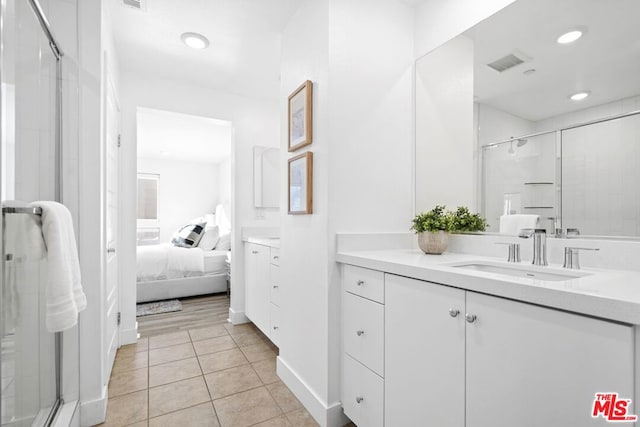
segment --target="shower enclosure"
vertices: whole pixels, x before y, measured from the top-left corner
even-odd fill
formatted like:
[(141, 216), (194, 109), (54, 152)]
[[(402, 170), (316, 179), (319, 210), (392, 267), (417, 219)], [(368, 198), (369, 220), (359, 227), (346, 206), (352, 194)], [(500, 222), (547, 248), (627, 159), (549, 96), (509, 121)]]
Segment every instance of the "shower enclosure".
[[(1, 84), (0, 123), (0, 174), (2, 209), (0, 280), (0, 324), (1, 362), (0, 417), (2, 426), (33, 426), (68, 425), (77, 406), (79, 388), (78, 327), (61, 333), (50, 333), (45, 326), (46, 288), (46, 249), (41, 239), (39, 209), (28, 207), (28, 202), (39, 200), (53, 200), (64, 202), (62, 179), (65, 130), (63, 124), (64, 47), (57, 42), (46, 16), (51, 6), (49, 0), (0, 0), (0, 74)], [(74, 91), (66, 89), (65, 95)]]

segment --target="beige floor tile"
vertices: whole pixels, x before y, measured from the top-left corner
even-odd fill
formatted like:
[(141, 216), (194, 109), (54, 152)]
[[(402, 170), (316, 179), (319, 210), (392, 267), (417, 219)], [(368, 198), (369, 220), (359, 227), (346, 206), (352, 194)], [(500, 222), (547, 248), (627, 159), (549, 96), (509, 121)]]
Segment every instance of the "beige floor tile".
[(253, 323), (247, 323), (236, 325), (229, 323), (224, 324), (224, 326), (227, 331), (232, 335), (238, 335), (246, 333), (252, 333), (258, 330)]
[(135, 422), (137, 423), (127, 425), (126, 427), (148, 427), (148, 420), (143, 420), (145, 421)]
[(244, 347), (256, 344), (260, 344), (264, 343), (262, 337), (256, 333), (247, 332), (247, 333), (236, 335), (232, 335), (234, 340), (239, 347)]
[(293, 427), (286, 416), (287, 415), (281, 415), (281, 416), (256, 424), (252, 427)]
[(280, 380), (276, 372), (276, 358), (270, 358), (262, 361), (251, 363), (254, 369), (264, 384), (270, 384), (276, 382)]
[(226, 350), (214, 353), (203, 355), (198, 357), (203, 373), (205, 374), (247, 364), (249, 364), (243, 353), (237, 348)]
[(192, 427), (220, 427), (219, 423), (211, 402), (207, 402), (199, 405), (167, 414), (159, 417), (149, 419), (149, 427), (173, 427), (177, 426)]
[(116, 372), (111, 375), (108, 391), (110, 398), (125, 394), (148, 389), (148, 368), (142, 368), (136, 370), (120, 372)]
[(193, 329), (189, 329), (189, 333), (192, 341), (197, 341), (216, 337), (225, 336), (229, 335), (226, 329), (223, 324), (214, 325), (202, 328)]
[(302, 404), (298, 400), (288, 388), (285, 384), (279, 381), (280, 382), (273, 383), (266, 386), (269, 391), (276, 402), (282, 410), (282, 411), (286, 413), (298, 410), (303, 408)]
[(319, 427), (319, 425), (307, 411), (307, 410), (303, 408), (286, 414), (287, 417), (294, 427)]
[(269, 420), (277, 416), (281, 415), (281, 411), (265, 387), (254, 389), (220, 399), (214, 401), (214, 406), (222, 427), (247, 427), (263, 421)]
[(151, 350), (149, 352), (149, 365), (155, 365), (188, 358), (194, 357), (195, 353), (192, 344), (188, 343)]
[(271, 358), (275, 358), (276, 354), (267, 344), (262, 343), (260, 344), (256, 344), (245, 347), (240, 348), (243, 353), (247, 359), (251, 362), (255, 362), (265, 360)]
[(165, 347), (174, 346), (174, 345), (186, 343), (190, 341), (190, 337), (188, 331), (181, 331), (177, 332), (155, 336), (149, 338), (149, 350)]
[(221, 337), (212, 338), (200, 341), (195, 341), (193, 344), (197, 355), (201, 355), (208, 354), (225, 350), (228, 350), (236, 347), (234, 340), (229, 336), (223, 336)]
[(149, 417), (151, 418), (199, 404), (210, 401), (210, 397), (205, 383), (203, 377), (197, 377), (185, 380), (149, 389)]
[(151, 366), (149, 369), (149, 387), (154, 387), (202, 375), (202, 373), (197, 358), (184, 359), (163, 364)]
[(148, 367), (148, 351), (135, 353), (133, 356), (124, 356), (120, 357), (119, 355), (115, 358), (115, 362), (111, 372), (116, 373), (123, 372)]
[(135, 344), (131, 344), (120, 347), (117, 352), (117, 355), (121, 357), (130, 357), (134, 355), (139, 352), (146, 351), (148, 350), (148, 338), (141, 338)]
[(119, 427), (145, 420), (147, 417), (147, 390), (137, 392), (113, 398), (108, 400), (107, 412), (104, 427)]
[(263, 384), (253, 369), (250, 365), (245, 365), (205, 375), (205, 379), (212, 399), (216, 399), (220, 398), (261, 386)]

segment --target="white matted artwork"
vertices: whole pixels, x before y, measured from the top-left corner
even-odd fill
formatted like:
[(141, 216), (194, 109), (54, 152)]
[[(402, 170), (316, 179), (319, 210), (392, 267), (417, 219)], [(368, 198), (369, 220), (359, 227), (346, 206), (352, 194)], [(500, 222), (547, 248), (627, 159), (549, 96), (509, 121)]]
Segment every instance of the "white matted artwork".
[(302, 147), (312, 143), (312, 82), (307, 80), (292, 93), (288, 99), (288, 129), (289, 133), (288, 140), (288, 151), (292, 152)]
[(312, 176), (313, 152), (306, 152), (302, 154), (289, 159), (288, 164), (288, 214), (312, 214)]

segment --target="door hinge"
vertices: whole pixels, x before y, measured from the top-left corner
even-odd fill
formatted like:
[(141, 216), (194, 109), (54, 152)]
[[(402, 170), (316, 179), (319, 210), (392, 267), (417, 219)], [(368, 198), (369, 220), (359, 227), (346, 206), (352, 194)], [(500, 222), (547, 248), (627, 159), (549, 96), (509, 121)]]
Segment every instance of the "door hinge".
[(117, 147), (120, 148), (121, 146), (121, 135), (119, 134), (117, 138)]
[(121, 322), (121, 312), (118, 312), (117, 315), (117, 325), (120, 326)]

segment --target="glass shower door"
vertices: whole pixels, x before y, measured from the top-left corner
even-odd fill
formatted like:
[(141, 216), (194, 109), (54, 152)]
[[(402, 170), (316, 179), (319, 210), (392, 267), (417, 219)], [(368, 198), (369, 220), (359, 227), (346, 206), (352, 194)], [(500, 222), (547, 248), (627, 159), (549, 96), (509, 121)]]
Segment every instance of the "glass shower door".
[[(57, 362), (56, 334), (49, 332), (45, 324), (46, 302), (46, 252), (40, 227), (40, 217), (34, 209), (25, 209), (32, 200), (56, 200), (56, 138), (59, 110), (57, 61), (29, 1), (19, 0), (0, 0), (0, 69), (1, 87), (0, 174), (2, 210), (0, 277), (0, 327), (1, 361), (0, 417), (2, 426), (38, 426), (51, 425), (56, 407), (60, 402), (60, 371)], [(47, 10), (47, 0), (42, 0), (42, 6)]]

